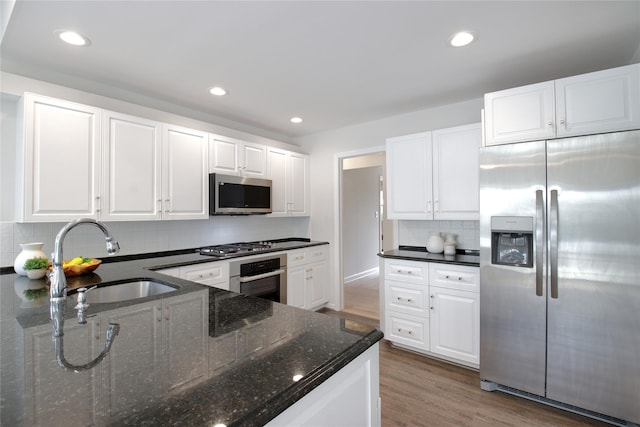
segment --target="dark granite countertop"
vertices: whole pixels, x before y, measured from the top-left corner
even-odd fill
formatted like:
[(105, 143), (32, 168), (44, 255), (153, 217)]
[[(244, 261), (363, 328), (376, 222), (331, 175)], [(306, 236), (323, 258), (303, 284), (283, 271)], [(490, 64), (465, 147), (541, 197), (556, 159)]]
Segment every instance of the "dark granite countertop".
[(449, 255), (429, 253), (425, 247), (409, 246), (401, 246), (397, 249), (378, 254), (378, 256), (383, 258), (400, 259), (415, 261), (443, 263), (468, 266), (479, 267), (479, 251), (473, 250), (458, 250), (456, 255)]
[[(219, 259), (191, 253), (173, 253), (168, 256), (122, 257), (119, 262), (104, 262), (95, 273), (70, 279), (70, 284), (75, 286), (137, 278), (155, 279), (179, 287), (177, 291), (143, 299), (109, 304), (92, 304), (88, 310), (88, 323), (80, 326), (76, 321), (75, 298), (69, 296), (65, 311), (64, 356), (74, 364), (86, 364), (103, 350), (107, 322), (119, 318), (120, 330), (107, 357), (94, 368), (75, 373), (58, 367), (49, 318), (50, 305), (45, 280), (32, 280), (12, 274), (0, 274), (0, 356), (1, 366), (0, 425), (151, 425), (210, 426), (220, 423), (230, 426), (264, 425), (382, 338), (382, 332), (369, 326), (317, 313), (209, 287), (161, 274), (152, 270)], [(286, 250), (326, 243), (321, 242), (288, 243)], [(301, 375), (301, 380), (293, 381), (294, 375)]]

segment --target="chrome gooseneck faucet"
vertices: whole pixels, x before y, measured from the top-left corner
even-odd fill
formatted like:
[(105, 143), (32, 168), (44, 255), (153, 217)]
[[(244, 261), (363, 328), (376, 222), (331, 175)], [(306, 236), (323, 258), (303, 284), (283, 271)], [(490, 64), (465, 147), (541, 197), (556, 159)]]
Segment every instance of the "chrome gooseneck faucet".
[(67, 281), (62, 267), (63, 261), (63, 242), (68, 232), (72, 229), (81, 224), (87, 224), (92, 225), (100, 229), (105, 236), (107, 252), (110, 256), (114, 254), (120, 249), (118, 242), (113, 237), (106, 227), (100, 222), (96, 220), (88, 218), (82, 218), (71, 222), (64, 226), (58, 233), (55, 240), (54, 251), (52, 254), (52, 272), (50, 275), (50, 297), (51, 301), (55, 301), (66, 298), (67, 288)]
[(50, 276), (50, 317), (52, 324), (52, 332), (57, 361), (60, 366), (67, 370), (72, 370), (76, 372), (91, 369), (101, 362), (108, 353), (115, 338), (119, 331), (119, 325), (111, 323), (107, 325), (106, 341), (102, 351), (95, 359), (84, 365), (74, 365), (68, 362), (64, 355), (63, 337), (64, 333), (64, 315), (66, 308), (67, 282), (62, 266), (63, 260), (63, 246), (64, 238), (71, 229), (81, 224), (88, 224), (98, 227), (105, 236), (108, 254), (113, 256), (119, 249), (119, 244), (101, 222), (91, 219), (85, 218), (73, 221), (64, 226), (56, 236), (52, 258), (53, 270)]

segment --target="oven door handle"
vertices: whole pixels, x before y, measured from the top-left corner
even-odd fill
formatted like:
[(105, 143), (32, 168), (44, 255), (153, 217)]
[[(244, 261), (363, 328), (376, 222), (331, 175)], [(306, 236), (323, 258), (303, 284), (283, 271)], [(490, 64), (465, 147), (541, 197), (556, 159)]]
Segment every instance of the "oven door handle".
[(285, 270), (283, 269), (279, 269), (271, 272), (265, 273), (249, 276), (240, 277), (239, 280), (242, 283), (250, 282), (256, 280), (260, 279), (279, 275), (285, 272)]

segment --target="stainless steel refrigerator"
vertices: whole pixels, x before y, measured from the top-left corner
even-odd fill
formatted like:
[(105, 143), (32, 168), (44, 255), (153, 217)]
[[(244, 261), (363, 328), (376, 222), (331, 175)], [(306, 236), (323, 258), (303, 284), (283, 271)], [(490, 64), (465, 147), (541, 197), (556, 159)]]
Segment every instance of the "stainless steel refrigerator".
[(481, 218), (480, 223), (480, 374), (483, 389), (513, 392), (599, 414), (633, 423), (640, 423), (640, 131), (625, 132), (487, 147), (481, 150), (480, 189)]

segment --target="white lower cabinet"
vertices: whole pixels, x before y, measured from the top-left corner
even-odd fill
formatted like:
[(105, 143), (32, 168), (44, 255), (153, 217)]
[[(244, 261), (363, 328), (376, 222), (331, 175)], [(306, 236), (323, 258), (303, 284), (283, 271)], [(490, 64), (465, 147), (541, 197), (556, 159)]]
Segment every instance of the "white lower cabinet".
[(384, 328), (385, 338), (400, 346), (476, 368), (479, 366), (479, 272), (477, 267), (394, 259), (386, 259), (380, 264), (384, 271)]
[(227, 261), (219, 261), (213, 262), (196, 264), (180, 267), (179, 277), (188, 280), (209, 286), (227, 290), (229, 290), (229, 265)]
[(328, 266), (327, 262), (328, 250), (328, 245), (323, 245), (290, 251), (287, 254), (287, 305), (313, 310), (318, 309), (325, 305), (328, 300), (327, 293)]
[(430, 287), (431, 303), (430, 330), (430, 351), (436, 354), (467, 362), (471, 366), (479, 367), (479, 293), (463, 291), (432, 286)]
[(163, 394), (177, 392), (207, 379), (208, 375), (209, 351), (208, 347), (209, 309), (209, 293), (208, 288), (200, 291), (181, 296), (163, 300), (162, 309), (162, 358), (161, 362), (163, 383)]
[(379, 345), (376, 344), (355, 359), (266, 425), (267, 427), (286, 426), (351, 426), (374, 427), (381, 426), (379, 386)]

